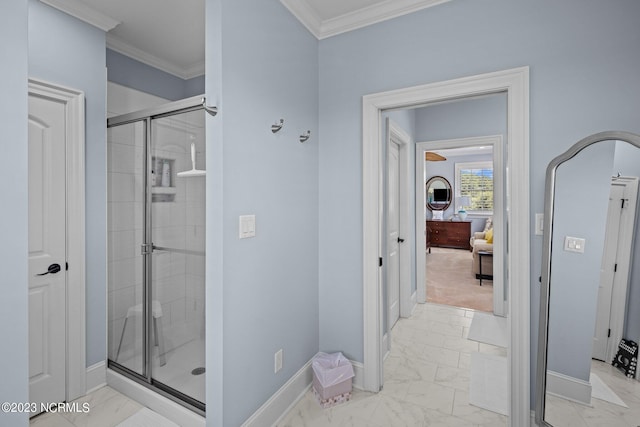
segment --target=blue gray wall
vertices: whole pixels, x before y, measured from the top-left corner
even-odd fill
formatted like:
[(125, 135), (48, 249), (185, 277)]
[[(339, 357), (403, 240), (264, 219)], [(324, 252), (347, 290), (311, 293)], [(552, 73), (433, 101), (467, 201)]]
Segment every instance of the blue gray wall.
[[(0, 116), (2, 120), (2, 139), (0, 143), (5, 161), (0, 171), (0, 189), (6, 202), (0, 210), (0, 234), (2, 238), (0, 249), (3, 271), (0, 281), (2, 296), (0, 300), (0, 333), (4, 342), (0, 367), (0, 402), (28, 402), (28, 305), (27, 301), (28, 277), (27, 255), (28, 249), (28, 182), (27, 107), (28, 47), (28, 0), (17, 0), (0, 3), (0, 55), (5, 65), (0, 68), (0, 83), (3, 95), (0, 99)], [(3, 413), (0, 417), (0, 426), (28, 426), (28, 413)]]
[[(207, 284), (208, 301), (214, 305), (207, 308), (207, 347), (215, 352), (207, 355), (207, 366), (213, 366), (213, 376), (208, 377), (208, 383), (221, 378), (223, 384), (221, 392), (216, 385), (208, 384), (207, 408), (214, 418), (211, 422), (226, 426), (239, 426), (318, 352), (318, 153), (320, 142), (318, 132), (318, 41), (276, 0), (209, 0), (207, 6), (207, 91), (211, 103), (217, 103), (221, 112), (216, 118), (209, 118), (208, 141), (207, 166), (222, 169), (207, 177), (208, 195), (207, 223), (215, 227), (208, 231)], [(238, 216), (256, 214), (256, 237), (242, 240), (238, 239)], [(280, 349), (284, 349), (284, 365), (280, 373), (274, 374), (274, 354)], [(285, 119), (284, 128), (277, 134), (271, 133), (271, 124), (281, 118)], [(311, 138), (304, 144), (299, 143), (299, 135), (311, 129)], [(213, 302), (214, 297), (222, 297), (221, 303)], [(224, 314), (214, 313), (214, 309), (222, 309)], [(216, 228), (216, 221), (221, 221), (222, 228)], [(214, 257), (222, 253), (222, 262)], [(223, 403), (215, 401), (221, 395)]]
[(184, 79), (150, 66), (127, 56), (119, 53), (110, 49), (106, 49), (106, 53), (107, 77), (109, 81), (153, 95), (172, 100), (179, 100), (189, 97), (203, 94), (205, 89), (204, 76), (200, 76), (189, 79)]
[(106, 107), (105, 34), (100, 30), (35, 0), (29, 0), (29, 76), (83, 91), (86, 99), (85, 126), (86, 214), (86, 303), (87, 323), (86, 327), (87, 367), (105, 360), (106, 354), (106, 199), (106, 153), (105, 130)]
[(494, 135), (502, 135), (505, 142), (507, 138), (507, 94), (494, 94), (492, 95), (460, 100), (424, 107), (416, 110), (416, 132), (417, 142), (432, 141)]
[[(591, 361), (605, 233), (615, 146), (615, 141), (590, 146), (573, 158), (557, 167), (553, 224), (552, 257), (550, 280), (548, 356), (548, 369), (575, 378), (588, 382), (591, 369)], [(566, 235), (586, 239), (584, 253), (567, 252), (563, 249)]]
[[(640, 34), (636, 21), (640, 13), (640, 3), (633, 0), (619, 0), (614, 6), (602, 2), (562, 1), (515, 2), (506, 0), (487, 0), (478, 2), (455, 1), (320, 41), (320, 218), (320, 348), (341, 349), (352, 359), (363, 361), (362, 273), (362, 227), (361, 100), (363, 95), (382, 91), (528, 65), (530, 69), (530, 139), (531, 225), (536, 212), (543, 212), (544, 175), (547, 162), (583, 137), (608, 128), (640, 132), (636, 112), (640, 107), (640, 56), (636, 55)], [(531, 360), (536, 360), (541, 238), (531, 235), (531, 289), (532, 331)], [(337, 294), (341, 295), (340, 302), (334, 301)]]

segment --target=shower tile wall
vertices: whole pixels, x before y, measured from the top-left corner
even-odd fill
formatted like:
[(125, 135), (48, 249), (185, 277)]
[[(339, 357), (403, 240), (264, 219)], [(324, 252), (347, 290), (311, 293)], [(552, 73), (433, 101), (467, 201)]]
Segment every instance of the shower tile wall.
[[(108, 137), (109, 175), (108, 205), (109, 209), (109, 286), (110, 358), (114, 360), (127, 310), (142, 301), (142, 257), (139, 252), (143, 234), (143, 177), (142, 124), (136, 126), (126, 125), (110, 128)], [(186, 122), (185, 117), (161, 119), (153, 122), (152, 156), (172, 160), (171, 187), (155, 186), (151, 191), (155, 194), (152, 209), (153, 242), (155, 246), (204, 252), (205, 219), (204, 214), (204, 193), (205, 178), (177, 178), (176, 172), (191, 169), (190, 143), (196, 143), (199, 169), (204, 169), (204, 117), (199, 124), (194, 116), (188, 116), (192, 123)], [(204, 339), (204, 256), (161, 251), (155, 251), (153, 258), (153, 298), (161, 303), (166, 352), (195, 339)], [(141, 352), (141, 319), (135, 319), (135, 329), (130, 318), (119, 359), (120, 363)]]

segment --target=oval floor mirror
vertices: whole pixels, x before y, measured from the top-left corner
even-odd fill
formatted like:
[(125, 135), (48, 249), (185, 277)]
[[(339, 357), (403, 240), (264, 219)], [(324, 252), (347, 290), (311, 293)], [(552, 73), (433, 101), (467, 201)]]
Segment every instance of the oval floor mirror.
[(637, 380), (633, 358), (637, 356), (637, 343), (640, 337), (640, 244), (634, 246), (640, 227), (636, 227), (640, 170), (640, 135), (614, 131), (595, 134), (580, 141), (550, 163), (546, 173), (544, 234), (536, 383), (536, 423), (541, 426), (587, 426), (597, 419), (601, 425), (629, 425), (640, 410), (640, 384)]

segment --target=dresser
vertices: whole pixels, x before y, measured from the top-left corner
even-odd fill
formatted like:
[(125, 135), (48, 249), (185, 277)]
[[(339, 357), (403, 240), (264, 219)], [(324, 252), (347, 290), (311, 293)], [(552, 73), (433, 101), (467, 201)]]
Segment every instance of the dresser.
[(463, 249), (470, 250), (471, 225), (471, 221), (436, 221), (426, 220), (427, 240), (427, 250), (431, 247), (442, 247)]

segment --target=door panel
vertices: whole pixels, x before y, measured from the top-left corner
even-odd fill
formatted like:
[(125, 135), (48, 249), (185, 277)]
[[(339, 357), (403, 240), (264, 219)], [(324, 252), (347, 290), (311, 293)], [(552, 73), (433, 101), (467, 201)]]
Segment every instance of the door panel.
[(387, 220), (388, 240), (387, 244), (388, 252), (387, 281), (388, 325), (388, 330), (392, 329), (399, 317), (400, 272), (399, 232), (400, 226), (400, 201), (399, 197), (400, 193), (399, 184), (399, 145), (391, 141), (389, 142), (388, 164), (388, 205)]
[(178, 176), (179, 172), (192, 170), (191, 144), (195, 153), (195, 169), (206, 170), (205, 114), (204, 109), (153, 120), (151, 127), (151, 217), (152, 221), (151, 238), (154, 248), (151, 260), (151, 294), (154, 313), (151, 320), (151, 363), (153, 380), (178, 391), (201, 403), (205, 403), (205, 306), (205, 205), (206, 201), (205, 176)]
[(107, 172), (108, 214), (107, 218), (108, 244), (108, 318), (109, 324), (108, 345), (109, 359), (139, 374), (144, 376), (143, 323), (142, 301), (143, 297), (143, 257), (141, 249), (144, 242), (143, 225), (145, 196), (142, 161), (144, 149), (145, 133), (144, 121), (109, 128), (107, 134), (107, 145), (108, 161)]
[(594, 334), (592, 358), (605, 361), (607, 358), (607, 349), (609, 334), (612, 296), (614, 277), (614, 267), (617, 257), (617, 247), (622, 209), (620, 201), (624, 198), (624, 187), (615, 184), (611, 186), (608, 210), (602, 263), (598, 296), (598, 301), (596, 323)]
[[(30, 402), (63, 402), (66, 397), (66, 273), (65, 269), (66, 255), (66, 177), (65, 160), (66, 156), (65, 105), (61, 103), (29, 94), (28, 146), (29, 156), (29, 309), (29, 386)], [(60, 265), (60, 271), (48, 273), (50, 265)]]

